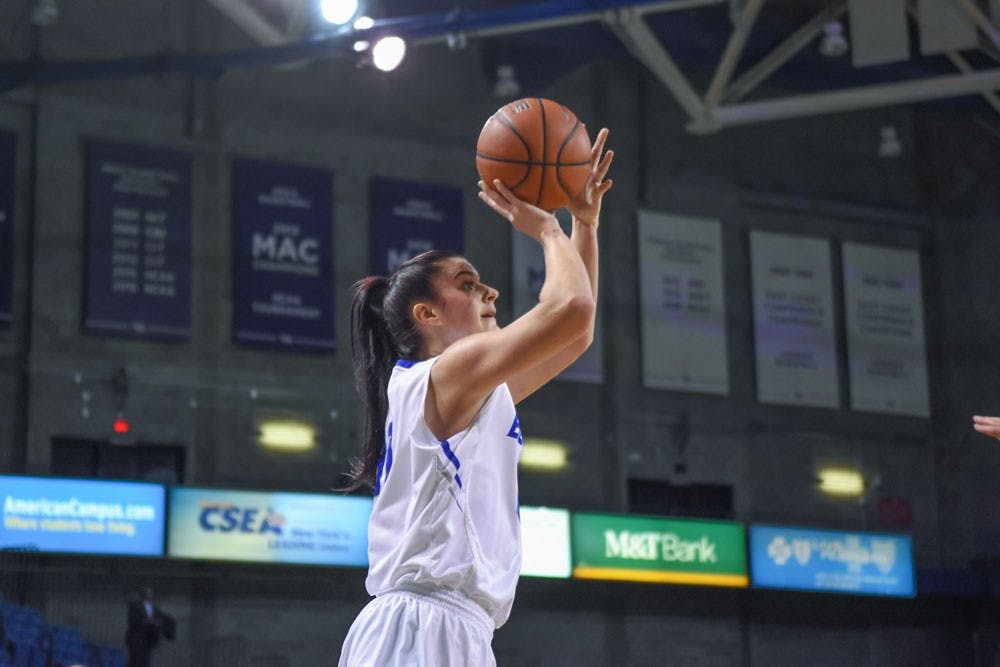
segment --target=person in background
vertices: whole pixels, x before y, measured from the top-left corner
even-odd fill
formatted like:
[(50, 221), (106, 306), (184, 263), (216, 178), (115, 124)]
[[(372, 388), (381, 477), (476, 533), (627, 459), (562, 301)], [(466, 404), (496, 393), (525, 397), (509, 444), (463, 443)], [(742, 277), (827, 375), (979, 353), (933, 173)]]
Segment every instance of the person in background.
[(128, 667), (149, 667), (153, 649), (158, 645), (161, 636), (171, 640), (175, 636), (175, 623), (172, 617), (162, 612), (155, 606), (153, 588), (145, 587), (141, 592), (140, 598), (129, 602), (128, 609), (126, 643), (128, 651)]

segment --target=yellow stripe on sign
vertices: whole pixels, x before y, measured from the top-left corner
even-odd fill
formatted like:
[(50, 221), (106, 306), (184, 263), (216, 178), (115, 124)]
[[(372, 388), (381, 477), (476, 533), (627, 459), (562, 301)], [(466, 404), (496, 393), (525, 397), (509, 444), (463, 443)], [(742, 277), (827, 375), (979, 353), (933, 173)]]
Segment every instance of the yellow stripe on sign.
[(634, 569), (587, 567), (579, 566), (573, 569), (573, 577), (578, 578), (660, 583), (673, 583), (733, 587), (749, 587), (748, 575), (738, 575), (644, 570)]

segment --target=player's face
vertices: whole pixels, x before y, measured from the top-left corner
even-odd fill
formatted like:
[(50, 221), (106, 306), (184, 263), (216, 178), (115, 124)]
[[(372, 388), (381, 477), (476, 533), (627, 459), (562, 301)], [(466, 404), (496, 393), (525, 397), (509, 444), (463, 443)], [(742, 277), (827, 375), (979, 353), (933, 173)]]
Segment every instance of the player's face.
[(498, 291), (482, 282), (476, 269), (464, 258), (455, 257), (444, 260), (441, 264), (435, 278), (435, 282), (438, 292), (438, 304), (446, 331), (446, 339), (449, 344), (467, 335), (497, 329), (495, 302), (499, 295)]

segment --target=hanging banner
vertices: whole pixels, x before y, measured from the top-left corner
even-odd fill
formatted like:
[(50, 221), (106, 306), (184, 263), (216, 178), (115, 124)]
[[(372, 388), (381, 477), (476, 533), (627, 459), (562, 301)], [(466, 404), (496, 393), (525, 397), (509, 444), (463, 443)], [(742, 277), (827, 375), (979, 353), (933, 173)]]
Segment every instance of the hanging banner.
[(638, 240), (641, 310), (643, 380), (644, 387), (728, 395), (729, 385), (721, 232), (720, 222), (712, 220), (640, 211)]
[(165, 515), (165, 489), (161, 484), (29, 477), (25, 476), (0, 476), (0, 551), (30, 551), (62, 553), (142, 556), (162, 556)]
[(8, 329), (11, 325), (13, 317), (12, 295), (13, 291), (13, 239), (15, 186), (16, 182), (16, 134), (0, 130), (0, 329)]
[(367, 528), (373, 500), (366, 497), (278, 492), (256, 492), (188, 487), (172, 487), (170, 491), (170, 514), (168, 526), (168, 555), (172, 557), (214, 560), (330, 565), (367, 566)]
[(371, 257), (372, 275), (390, 275), (400, 263), (428, 250), (437, 249), (463, 253), (462, 191), (458, 188), (403, 181), (385, 178), (373, 178), (370, 185), (371, 203)]
[(332, 173), (328, 170), (243, 159), (234, 162), (235, 269), (234, 284), (234, 327), (237, 343), (306, 351), (331, 351), (335, 348), (333, 280), (333, 228)]
[(573, 577), (578, 578), (740, 587), (748, 586), (745, 544), (745, 530), (741, 524), (717, 521), (711, 522), (624, 515), (575, 513), (572, 517)]
[[(524, 234), (512, 229), (512, 262), (513, 312), (516, 319), (536, 305), (545, 277), (544, 254), (539, 243)], [(600, 384), (603, 380), (602, 349), (600, 307), (599, 303), (593, 342), (586, 352), (557, 377), (561, 380), (568, 380)]]
[(758, 587), (909, 597), (915, 596), (912, 544), (908, 536), (839, 532), (763, 525), (750, 525), (751, 584)]
[(770, 403), (839, 408), (839, 389), (833, 303), (830, 245), (828, 240), (754, 231), (750, 235), (758, 400), (763, 403)]
[(191, 181), (192, 162), (189, 155), (171, 150), (97, 141), (87, 145), (88, 185), (87, 280), (84, 326), (87, 332), (151, 338), (186, 339), (190, 337), (190, 255), (192, 202)]
[(919, 255), (916, 250), (892, 248), (851, 243), (843, 243), (844, 294), (847, 328), (851, 406), (854, 410), (922, 417), (930, 415)]

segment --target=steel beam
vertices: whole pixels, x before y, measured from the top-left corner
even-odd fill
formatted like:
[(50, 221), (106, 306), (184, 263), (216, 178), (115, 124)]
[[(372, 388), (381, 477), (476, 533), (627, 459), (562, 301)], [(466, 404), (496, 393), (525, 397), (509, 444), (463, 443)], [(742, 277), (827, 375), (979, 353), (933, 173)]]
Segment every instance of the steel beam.
[(630, 9), (621, 9), (605, 15), (605, 22), (623, 43), (632, 55), (649, 68), (659, 81), (668, 88), (688, 115), (694, 120), (704, 119), (705, 108), (700, 97), (658, 39), (648, 27), (640, 14)]
[(767, 101), (721, 106), (713, 110), (707, 120), (709, 124), (691, 127), (692, 131), (698, 131), (704, 128), (721, 127), (756, 123), (776, 120), (843, 112), (907, 103), (912, 103), (965, 95), (978, 94), (1000, 89), (1000, 67), (971, 73), (933, 77), (910, 81), (853, 88), (832, 92), (786, 97)]
[(711, 108), (716, 106), (722, 97), (723, 91), (731, 76), (737, 64), (746, 42), (758, 16), (764, 0), (749, 0), (735, 26), (711, 81), (705, 97), (705, 106)]
[(796, 31), (778, 46), (762, 58), (731, 84), (722, 98), (729, 103), (743, 98), (778, 69), (811, 43), (814, 38), (821, 32), (826, 24), (837, 19), (846, 12), (847, 4), (845, 0), (841, 0), (825, 8)]

